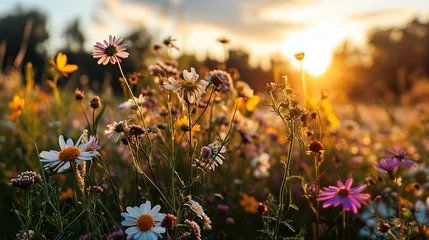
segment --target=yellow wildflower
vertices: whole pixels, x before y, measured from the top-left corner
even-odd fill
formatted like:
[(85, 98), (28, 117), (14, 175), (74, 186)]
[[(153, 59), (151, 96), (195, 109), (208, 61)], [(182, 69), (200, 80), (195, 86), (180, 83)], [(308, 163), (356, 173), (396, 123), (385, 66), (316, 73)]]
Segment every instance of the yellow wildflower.
[(17, 95), (16, 94), (11, 102), (9, 102), (8, 106), (11, 111), (11, 113), (8, 118), (10, 122), (11, 121), (12, 121), (19, 117), (21, 115), (25, 105), (25, 99), (21, 98)]
[(247, 213), (257, 214), (258, 208), (259, 203), (254, 197), (244, 193), (243, 195), (242, 193), (242, 199), (240, 200), (240, 204), (243, 208), (243, 210)]
[(60, 199), (64, 200), (70, 198), (72, 198), (74, 194), (74, 193), (73, 189), (69, 188), (65, 189), (67, 190), (61, 192), (60, 195)]
[(240, 108), (244, 108), (249, 112), (253, 112), (255, 108), (259, 103), (260, 101), (260, 97), (257, 95), (252, 96), (254, 97), (246, 98), (239, 98), (238, 101), (239, 101), (238, 103)]
[(56, 58), (56, 62), (55, 62), (52, 57), (49, 61), (50, 64), (65, 77), (68, 77), (68, 73), (69, 74), (77, 70), (78, 68), (78, 66), (74, 64), (67, 64), (67, 56), (64, 54), (60, 52), (57, 56)]
[[(188, 116), (184, 115), (186, 116), (184, 116), (176, 121), (175, 124), (175, 128), (179, 128), (183, 131), (189, 131), (189, 121)], [(192, 132), (199, 132), (201, 130), (200, 125), (196, 124), (192, 127)]]

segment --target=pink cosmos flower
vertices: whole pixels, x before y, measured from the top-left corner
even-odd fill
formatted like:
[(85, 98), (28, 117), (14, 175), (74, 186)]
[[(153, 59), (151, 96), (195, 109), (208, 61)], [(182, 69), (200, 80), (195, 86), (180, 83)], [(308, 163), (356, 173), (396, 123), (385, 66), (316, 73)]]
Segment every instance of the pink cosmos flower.
[(335, 207), (342, 204), (344, 208), (348, 211), (352, 210), (356, 215), (359, 209), (363, 204), (367, 204), (364, 201), (369, 199), (371, 195), (367, 194), (361, 193), (366, 187), (368, 185), (362, 185), (354, 188), (350, 188), (352, 184), (354, 179), (350, 178), (346, 180), (345, 185), (342, 181), (337, 181), (337, 187), (333, 186), (325, 187), (320, 192), (317, 201), (325, 201), (323, 204), (323, 208), (326, 208), (332, 205)]
[(109, 42), (105, 41), (104, 39), (104, 44), (99, 42), (98, 41), (94, 47), (93, 54), (93, 58), (100, 58), (97, 63), (100, 64), (106, 65), (110, 62), (110, 63), (115, 64), (117, 59), (119, 62), (123, 62), (121, 58), (127, 58), (129, 55), (129, 53), (125, 51), (126, 49), (125, 45), (119, 45), (123, 40), (123, 38), (121, 38), (116, 41), (116, 37), (110, 35), (109, 38)]

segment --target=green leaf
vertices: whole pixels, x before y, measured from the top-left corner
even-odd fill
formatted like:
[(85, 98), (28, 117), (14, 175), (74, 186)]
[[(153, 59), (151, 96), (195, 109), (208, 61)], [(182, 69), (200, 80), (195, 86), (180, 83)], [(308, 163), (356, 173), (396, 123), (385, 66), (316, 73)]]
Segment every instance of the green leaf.
[(299, 211), (299, 208), (294, 204), (290, 204), (290, 207), (298, 211)]

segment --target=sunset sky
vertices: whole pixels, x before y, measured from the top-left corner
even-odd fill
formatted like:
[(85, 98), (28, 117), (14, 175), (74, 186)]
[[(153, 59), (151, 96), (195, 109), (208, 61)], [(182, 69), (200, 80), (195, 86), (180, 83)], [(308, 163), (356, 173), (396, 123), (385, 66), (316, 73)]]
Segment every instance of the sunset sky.
[(48, 14), (48, 26), (51, 36), (49, 43), (53, 52), (65, 44), (62, 34), (66, 25), (77, 17), (81, 19), (84, 32), (87, 38), (86, 49), (91, 50), (93, 43), (107, 38), (109, 34), (123, 36), (133, 29), (144, 25), (159, 42), (170, 35), (178, 39), (178, 44), (183, 51), (194, 52), (200, 58), (207, 56), (221, 58), (223, 52), (220, 45), (214, 40), (222, 35), (232, 39), (231, 46), (249, 50), (252, 54), (252, 64), (268, 64), (265, 57), (278, 52), (291, 58), (295, 52), (306, 51), (306, 65), (309, 72), (316, 75), (322, 73), (329, 63), (331, 51), (347, 38), (359, 46), (364, 46), (367, 36), (371, 29), (402, 26), (417, 16), (422, 21), (429, 20), (429, 0), (256, 0), (220, 0), (216, 1), (202, 0), (128, 0), (124, 1), (114, 0), (2, 0), (0, 7), (0, 15), (5, 15), (19, 4), (26, 9), (36, 8)]

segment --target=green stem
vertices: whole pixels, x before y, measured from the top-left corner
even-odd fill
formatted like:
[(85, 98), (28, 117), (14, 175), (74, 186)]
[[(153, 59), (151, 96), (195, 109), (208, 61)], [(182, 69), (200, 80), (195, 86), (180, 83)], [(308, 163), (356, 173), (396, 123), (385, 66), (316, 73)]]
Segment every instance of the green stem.
[(29, 230), (30, 226), (31, 218), (30, 199), (30, 191), (28, 188), (26, 191), (26, 224), (25, 229), (27, 234), (27, 238), (30, 239), (30, 234)]
[(191, 110), (189, 104), (188, 105), (188, 122), (189, 140), (189, 152), (190, 176), (190, 181), (192, 181), (193, 170), (192, 161), (193, 163), (192, 157), (193, 153), (192, 136), (192, 125), (191, 114)]
[(305, 78), (305, 72), (303, 71), (303, 67), (302, 60), (300, 60), (300, 64), (301, 78), (303, 91), (304, 97), (304, 108), (307, 109), (307, 94)]
[(114, 184), (111, 176), (107, 166), (101, 158), (98, 158), (103, 170), (106, 174), (108, 176), (109, 182), (111, 186), (114, 191), (115, 196), (121, 211), (124, 211), (125, 208), (124, 207), (122, 201), (121, 201), (118, 193), (116, 188)]
[[(285, 187), (285, 186), (290, 185), (290, 179), (288, 184), (287, 183), (290, 174), (289, 170), (292, 156), (293, 144), (294, 144), (295, 124), (293, 120), (292, 121), (292, 125), (290, 129), (291, 130), (289, 140), (290, 138), (289, 147), (289, 148), (287, 156), (287, 161), (285, 165), (284, 173), (279, 195), (279, 207), (276, 218), (276, 222), (274, 234), (274, 239), (277, 239), (280, 227), (280, 220), (284, 210)], [(288, 192), (290, 192), (290, 187), (288, 186)], [(290, 201), (289, 204), (290, 206)]]
[(91, 123), (90, 125), (89, 119), (86, 113), (85, 108), (81, 100), (80, 102), (80, 106), (81, 104), (82, 110), (83, 112), (88, 125), (89, 131), (90, 132), (95, 136), (95, 132), (92, 132), (91, 127)]
[(343, 217), (343, 239), (346, 239), (346, 231), (347, 233), (346, 228), (346, 211), (344, 207), (343, 210), (343, 215), (342, 213)]
[(137, 102), (135, 98), (131, 88), (124, 74), (120, 63), (118, 60), (117, 56), (114, 56), (118, 65), (120, 71), (126, 85), (130, 94), (131, 98), (132, 100), (133, 98), (134, 103), (136, 106), (143, 124), (145, 131), (146, 136), (149, 142), (149, 147), (148, 145), (149, 153), (149, 157), (153, 156), (152, 155), (152, 143), (151, 139), (149, 135), (148, 129), (146, 123), (142, 110), (140, 106)]
[(315, 196), (316, 204), (315, 212), (316, 218), (316, 226), (315, 233), (317, 238), (318, 238), (319, 220), (319, 201), (317, 201), (317, 197), (319, 193), (320, 187), (319, 167), (319, 160), (320, 154), (318, 153), (314, 153), (314, 163), (315, 169), (316, 187), (316, 192)]

